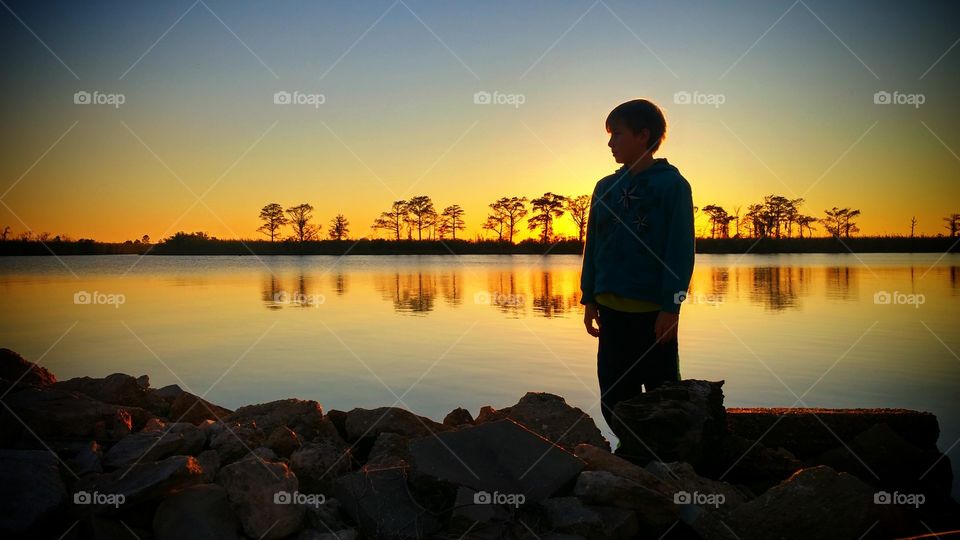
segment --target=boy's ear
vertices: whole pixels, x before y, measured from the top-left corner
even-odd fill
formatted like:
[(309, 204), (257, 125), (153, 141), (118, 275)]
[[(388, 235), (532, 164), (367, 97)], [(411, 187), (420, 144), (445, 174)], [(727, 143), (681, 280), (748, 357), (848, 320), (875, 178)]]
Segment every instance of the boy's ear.
[(643, 146), (648, 148), (650, 139), (650, 130), (647, 128), (642, 128), (637, 135), (641, 140)]

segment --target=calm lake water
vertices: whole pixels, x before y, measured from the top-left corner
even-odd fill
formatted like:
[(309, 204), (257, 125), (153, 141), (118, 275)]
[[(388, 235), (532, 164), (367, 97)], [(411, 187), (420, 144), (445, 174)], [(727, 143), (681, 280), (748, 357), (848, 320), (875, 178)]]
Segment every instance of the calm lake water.
[[(596, 341), (583, 330), (579, 290), (580, 256), (480, 256), (218, 257), (100, 256), (0, 258), (0, 343), (51, 369), (59, 379), (115, 373), (149, 374), (154, 388), (174, 383), (229, 408), (288, 397), (316, 399), (327, 409), (397, 405), (437, 420), (459, 405), (476, 414), (481, 405), (510, 406), (529, 390), (555, 393), (591, 414), (611, 443), (615, 440), (600, 415), (596, 374)], [(960, 416), (957, 391), (960, 380), (960, 255), (923, 254), (699, 255), (679, 328), (682, 377), (724, 381), (727, 406), (898, 407), (930, 411), (940, 417), (940, 449), (948, 451), (958, 477)]]

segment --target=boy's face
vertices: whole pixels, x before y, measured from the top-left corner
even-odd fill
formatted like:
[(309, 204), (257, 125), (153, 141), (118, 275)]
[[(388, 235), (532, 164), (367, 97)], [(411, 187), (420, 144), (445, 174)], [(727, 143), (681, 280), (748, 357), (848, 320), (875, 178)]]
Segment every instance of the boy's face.
[(637, 162), (644, 154), (648, 152), (649, 134), (649, 130), (645, 128), (641, 130), (639, 134), (636, 134), (620, 120), (615, 120), (611, 122), (608, 130), (610, 134), (608, 145), (611, 149), (614, 158), (617, 163), (625, 164), (629, 166)]

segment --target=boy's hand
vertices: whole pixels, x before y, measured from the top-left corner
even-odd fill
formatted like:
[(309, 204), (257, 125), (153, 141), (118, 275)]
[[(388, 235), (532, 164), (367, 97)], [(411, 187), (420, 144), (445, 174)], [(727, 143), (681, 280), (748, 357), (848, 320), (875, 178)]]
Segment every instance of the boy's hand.
[[(600, 332), (599, 327), (601, 323), (599, 317), (598, 309), (596, 304), (585, 304), (584, 324), (588, 333), (594, 337), (598, 337)], [(596, 322), (596, 327), (594, 327), (594, 322)]]
[(671, 312), (660, 311), (655, 322), (655, 331), (656, 341), (658, 344), (677, 340), (677, 331), (679, 319), (679, 315)]

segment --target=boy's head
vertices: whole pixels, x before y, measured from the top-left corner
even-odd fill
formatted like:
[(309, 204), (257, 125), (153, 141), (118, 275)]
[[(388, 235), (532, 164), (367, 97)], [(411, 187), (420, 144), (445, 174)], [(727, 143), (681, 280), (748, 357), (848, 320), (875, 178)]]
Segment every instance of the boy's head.
[(664, 115), (659, 107), (650, 101), (643, 99), (635, 99), (619, 105), (610, 112), (606, 120), (606, 129), (610, 136), (608, 144), (617, 163), (621, 163), (631, 166), (646, 156), (652, 156), (658, 149), (665, 137), (666, 129), (666, 123)]

